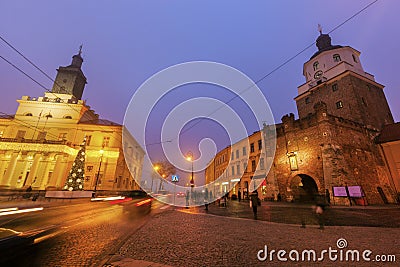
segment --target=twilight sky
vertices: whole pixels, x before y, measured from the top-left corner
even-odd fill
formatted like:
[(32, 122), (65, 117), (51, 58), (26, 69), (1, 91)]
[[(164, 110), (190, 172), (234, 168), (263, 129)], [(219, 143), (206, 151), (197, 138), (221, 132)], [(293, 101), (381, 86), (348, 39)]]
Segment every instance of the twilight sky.
[[(182, 1), (59, 1), (43, 0), (31, 1), (3, 0), (0, 4), (2, 14), (0, 18), (0, 35), (8, 41), (52, 77), (56, 77), (56, 67), (70, 65), (72, 55), (77, 53), (79, 45), (83, 44), (83, 70), (88, 80), (83, 98), (103, 118), (122, 123), (129, 100), (140, 85), (154, 74), (172, 65), (190, 61), (214, 61), (234, 67), (255, 81), (261, 78), (314, 42), (318, 36), (317, 23), (321, 24), (325, 33), (330, 31), (374, 0), (348, 0), (326, 1), (317, 0), (293, 1)], [(380, 0), (330, 34), (333, 44), (352, 46), (361, 52), (361, 61), (365, 71), (374, 75), (377, 82), (386, 86), (385, 93), (396, 122), (400, 120), (400, 76), (398, 72), (400, 33), (398, 26), (400, 22), (400, 0)], [(313, 46), (259, 83), (259, 87), (267, 99), (277, 122), (287, 113), (297, 113), (293, 98), (297, 95), (297, 87), (305, 82), (302, 72), (303, 65), (318, 48)], [(0, 59), (0, 83), (1, 89), (0, 112), (15, 114), (18, 99), (23, 95), (42, 96), (44, 90)], [(232, 95), (214, 86), (203, 84), (186, 85), (174, 95), (160, 103), (159, 111), (167, 112), (184, 99), (201, 96), (214, 97), (224, 102), (229, 100)], [(42, 75), (0, 40), (0, 54), (21, 68), (51, 90), (52, 82)], [(204, 138), (205, 124), (193, 127), (199, 138)], [(190, 150), (192, 139), (187, 145), (183, 144), (184, 150)], [(227, 145), (223, 141), (217, 144), (218, 150)], [(164, 118), (155, 112), (155, 122)], [(157, 128), (153, 127), (151, 131), (157, 140)], [(243, 110), (237, 102), (236, 110)], [(217, 135), (224, 135), (223, 131)]]

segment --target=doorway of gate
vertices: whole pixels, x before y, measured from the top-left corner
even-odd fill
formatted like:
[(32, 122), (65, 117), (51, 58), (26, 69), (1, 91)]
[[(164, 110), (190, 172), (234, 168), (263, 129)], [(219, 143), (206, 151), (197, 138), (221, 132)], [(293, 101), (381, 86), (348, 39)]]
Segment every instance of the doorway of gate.
[(293, 201), (298, 202), (311, 202), (315, 201), (315, 198), (318, 194), (318, 187), (315, 181), (311, 176), (304, 174), (299, 174), (292, 178), (292, 180), (290, 186), (293, 198)]

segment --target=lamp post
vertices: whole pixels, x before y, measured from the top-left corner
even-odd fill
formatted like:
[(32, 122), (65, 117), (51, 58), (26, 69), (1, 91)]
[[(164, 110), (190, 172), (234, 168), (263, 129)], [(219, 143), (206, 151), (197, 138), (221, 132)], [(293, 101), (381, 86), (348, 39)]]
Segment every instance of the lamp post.
[[(160, 168), (161, 167), (157, 165), (156, 164), (153, 168), (156, 173), (157, 174)], [(153, 192), (153, 183), (154, 177), (152, 174), (151, 192)]]
[(98, 182), (101, 168), (103, 155), (104, 154), (104, 150), (102, 149), (98, 152), (100, 153), (100, 157), (99, 166), (96, 177), (95, 185), (93, 194), (93, 198), (95, 196), (97, 189)]
[(193, 154), (190, 150), (187, 155), (186, 160), (191, 162), (191, 178), (189, 184), (190, 182), (191, 190), (191, 198), (193, 198), (194, 179), (193, 161)]

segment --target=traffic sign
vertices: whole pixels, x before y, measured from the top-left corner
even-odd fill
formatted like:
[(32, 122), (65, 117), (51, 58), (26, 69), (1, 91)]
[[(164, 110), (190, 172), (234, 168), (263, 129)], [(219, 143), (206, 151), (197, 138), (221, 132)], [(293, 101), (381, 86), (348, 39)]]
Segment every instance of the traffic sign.
[(179, 176), (177, 175), (172, 175), (171, 177), (171, 181), (174, 182), (178, 182), (179, 180)]

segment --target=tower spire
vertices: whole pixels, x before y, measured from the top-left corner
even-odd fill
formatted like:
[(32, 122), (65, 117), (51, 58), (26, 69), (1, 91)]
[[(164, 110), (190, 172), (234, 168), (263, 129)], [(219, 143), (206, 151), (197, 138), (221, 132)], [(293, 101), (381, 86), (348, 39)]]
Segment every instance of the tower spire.
[(322, 34), (322, 27), (319, 23), (318, 26), (318, 30), (320, 34), (321, 36)]
[(79, 50), (78, 55), (81, 56), (82, 52), (82, 47), (83, 47), (82, 43), (79, 47)]

